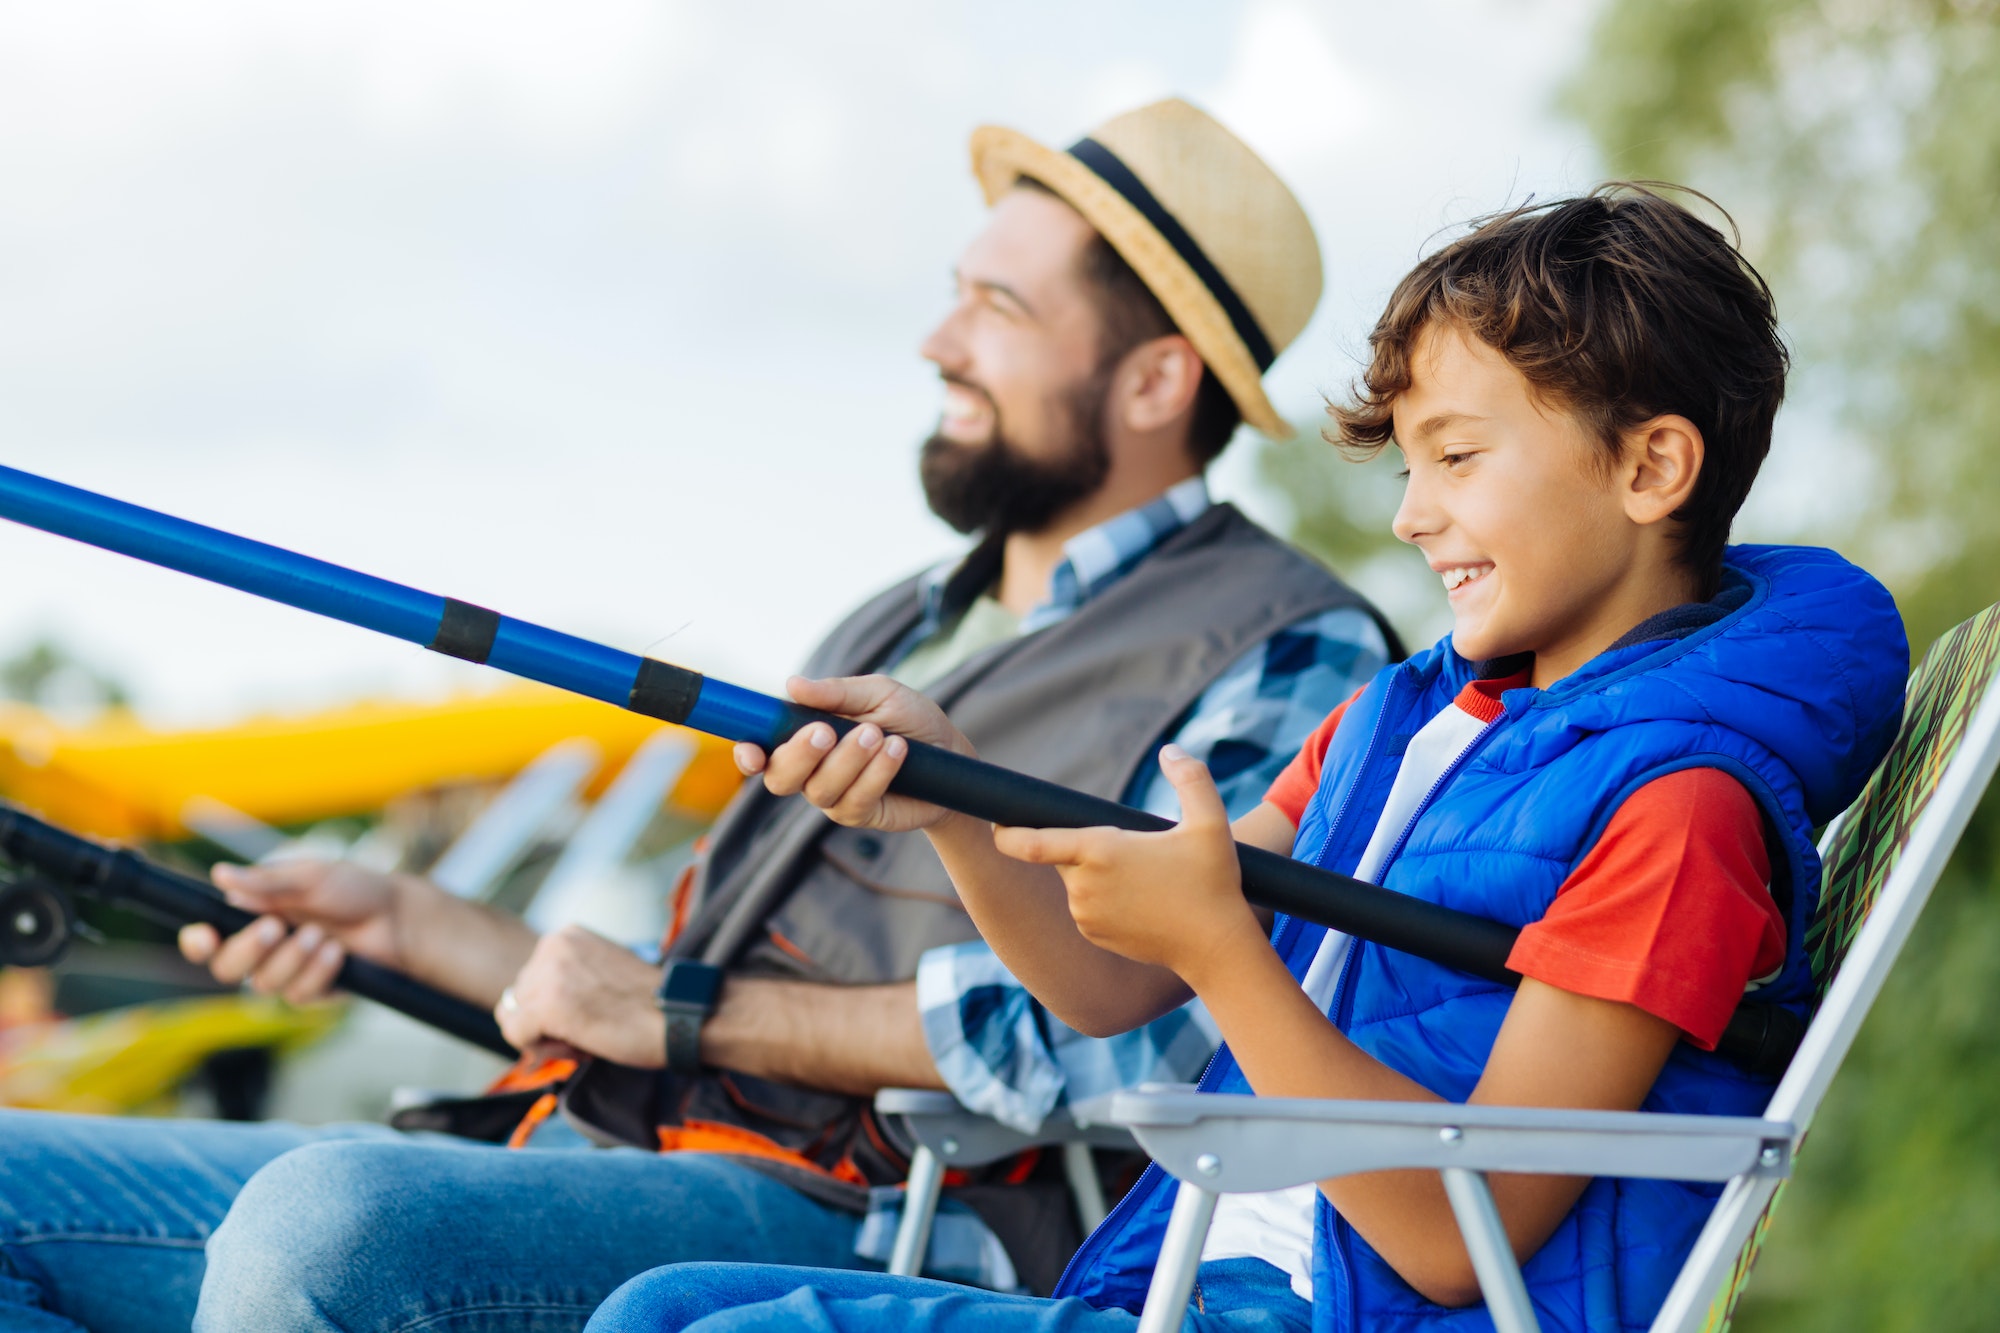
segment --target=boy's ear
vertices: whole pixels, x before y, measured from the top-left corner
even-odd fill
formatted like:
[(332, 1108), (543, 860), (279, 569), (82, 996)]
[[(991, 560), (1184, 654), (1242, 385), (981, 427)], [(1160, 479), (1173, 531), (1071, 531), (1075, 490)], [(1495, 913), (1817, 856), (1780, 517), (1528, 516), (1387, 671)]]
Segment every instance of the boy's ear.
[(1634, 523), (1649, 525), (1668, 518), (1685, 506), (1692, 497), (1705, 458), (1705, 443), (1699, 428), (1683, 416), (1668, 414), (1647, 420), (1624, 434), (1626, 462), (1624, 508)]

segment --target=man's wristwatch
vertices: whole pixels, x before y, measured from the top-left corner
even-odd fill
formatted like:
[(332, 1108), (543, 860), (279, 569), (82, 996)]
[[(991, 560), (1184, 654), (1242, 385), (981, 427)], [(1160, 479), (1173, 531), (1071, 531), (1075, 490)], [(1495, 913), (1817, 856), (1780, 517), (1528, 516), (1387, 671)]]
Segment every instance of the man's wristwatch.
[(701, 1026), (715, 1006), (724, 976), (722, 968), (692, 959), (675, 959), (666, 963), (663, 978), (655, 998), (656, 1006), (665, 1018), (665, 1066), (669, 1071), (690, 1072), (700, 1067), (699, 1046)]

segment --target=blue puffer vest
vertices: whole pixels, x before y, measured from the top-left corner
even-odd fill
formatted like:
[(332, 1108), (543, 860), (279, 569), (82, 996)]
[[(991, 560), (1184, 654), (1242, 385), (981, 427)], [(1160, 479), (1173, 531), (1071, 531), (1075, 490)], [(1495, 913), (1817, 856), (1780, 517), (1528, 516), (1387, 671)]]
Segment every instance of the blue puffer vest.
[[(1827, 550), (1741, 546), (1729, 552), (1720, 619), (1682, 638), (1633, 644), (1606, 652), (1549, 689), (1508, 691), (1503, 713), (1434, 788), (1383, 867), (1384, 886), (1520, 927), (1539, 919), (1623, 799), (1648, 781), (1685, 767), (1716, 767), (1738, 778), (1764, 809), (1776, 892), (1789, 920), (1786, 964), (1758, 997), (1804, 1009), (1812, 988), (1802, 937), (1817, 897), (1819, 867), (1810, 832), (1851, 801), (1896, 734), (1907, 667), (1907, 643), (1892, 599), (1873, 578)], [(1654, 1316), (1720, 1191), (1703, 1185), (1598, 1179), (1523, 1271), (1545, 1330), (1643, 1330)], [(1449, 1100), (1464, 1101), (1479, 1080), (1512, 991), (1411, 956), (1358, 941), (1348, 956), (1333, 999), (1333, 1019), (1362, 1048)], [(1351, 708), (1327, 756), (1321, 784), (1302, 821), (1293, 855), (1335, 869), (1352, 870), (1373, 831), (1409, 738), (1476, 676), (1446, 641), (1377, 677)], [(1313, 1267), (1316, 1331), (1491, 1330), (1486, 1310), (1441, 1308), (1414, 1292), (1319, 1196)], [(1056, 1294), (1137, 1310), (1172, 1206), (1174, 1183), (1153, 1167), (1074, 1258)], [(1760, 1114), (1772, 1086), (1684, 1042), (1670, 1058), (1643, 1109), (1679, 1113)], [(1325, 931), (1280, 916), (1272, 943), (1301, 978)], [(1250, 1091), (1225, 1046), (1201, 1082), (1207, 1092)]]

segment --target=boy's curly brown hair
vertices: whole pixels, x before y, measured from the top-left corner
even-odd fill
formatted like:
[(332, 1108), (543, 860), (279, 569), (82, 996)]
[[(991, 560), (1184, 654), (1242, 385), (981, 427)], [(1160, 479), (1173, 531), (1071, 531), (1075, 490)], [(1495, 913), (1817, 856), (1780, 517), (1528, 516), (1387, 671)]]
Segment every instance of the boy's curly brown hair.
[(1394, 402), (1411, 384), (1411, 356), (1427, 327), (1452, 324), (1500, 353), (1546, 402), (1575, 414), (1616, 459), (1622, 433), (1662, 413), (1685, 416), (1702, 432), (1706, 454), (1694, 493), (1678, 512), (1681, 561), (1698, 575), (1704, 598), (1715, 593), (1731, 524), (1766, 456), (1789, 365), (1769, 287), (1728, 237), (1667, 195), (1671, 192), (1714, 204), (1692, 190), (1651, 182), (1613, 182), (1580, 197), (1522, 206), (1478, 220), (1469, 233), (1424, 259), (1398, 284), (1370, 336), (1371, 359), (1347, 404), (1331, 404), (1328, 439), (1349, 452), (1370, 456), (1392, 440)]

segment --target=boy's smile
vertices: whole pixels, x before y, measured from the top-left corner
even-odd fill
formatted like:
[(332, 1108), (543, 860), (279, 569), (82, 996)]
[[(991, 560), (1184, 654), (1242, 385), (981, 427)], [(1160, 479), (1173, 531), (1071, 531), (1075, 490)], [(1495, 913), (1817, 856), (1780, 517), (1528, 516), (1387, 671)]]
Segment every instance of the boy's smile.
[[(1616, 458), (1578, 417), (1537, 397), (1527, 379), (1498, 352), (1450, 325), (1425, 330), (1411, 357), (1411, 382), (1394, 405), (1395, 438), (1406, 459), (1408, 484), (1393, 527), (1398, 537), (1421, 548), (1446, 590), (1454, 618), (1454, 648), (1474, 662), (1533, 652), (1533, 684), (1544, 687), (1572, 671), (1648, 616), (1694, 598), (1694, 582), (1674, 559), (1665, 519), (1694, 478), (1683, 457), (1692, 427), (1677, 417), (1659, 417), (1627, 435)], [(1699, 465), (1699, 434), (1693, 436), (1695, 470)]]
[(1475, 581), (1492, 569), (1490, 564), (1450, 566), (1442, 570), (1442, 577), (1448, 597), (1455, 597), (1457, 593), (1467, 585)]

